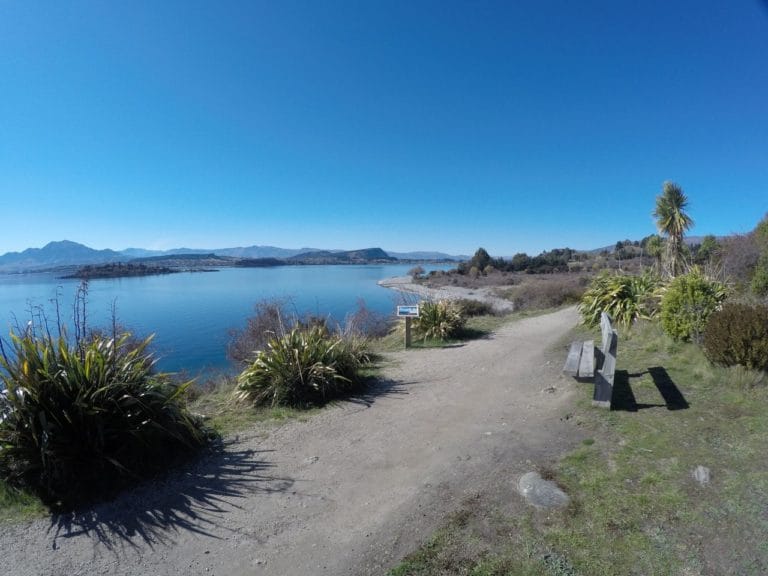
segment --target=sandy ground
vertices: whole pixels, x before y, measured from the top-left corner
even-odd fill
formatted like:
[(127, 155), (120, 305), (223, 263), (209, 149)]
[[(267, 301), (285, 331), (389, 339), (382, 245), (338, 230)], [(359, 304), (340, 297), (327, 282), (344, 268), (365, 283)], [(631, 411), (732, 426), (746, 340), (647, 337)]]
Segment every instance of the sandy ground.
[(341, 402), (305, 420), (257, 428), (231, 441), (190, 469), (134, 491), (85, 513), (0, 527), (0, 550), (7, 572), (16, 576), (108, 574), (113, 575), (356, 575), (383, 574), (430, 535), (444, 517), (477, 491), (493, 489), (514, 507), (524, 506), (514, 487), (521, 474), (554, 462), (579, 439), (577, 429), (564, 417), (577, 384), (559, 374), (566, 350), (556, 345), (578, 319), (574, 308), (511, 322), (489, 338), (450, 348), (401, 351), (389, 356), (381, 383), (360, 397)]
[(446, 286), (438, 288), (427, 287), (413, 282), (410, 276), (386, 278), (377, 283), (382, 286), (393, 289), (405, 294), (411, 294), (420, 298), (433, 299), (468, 299), (489, 302), (498, 312), (512, 312), (514, 307), (513, 303), (494, 294), (494, 287), (485, 287), (474, 289), (456, 286)]

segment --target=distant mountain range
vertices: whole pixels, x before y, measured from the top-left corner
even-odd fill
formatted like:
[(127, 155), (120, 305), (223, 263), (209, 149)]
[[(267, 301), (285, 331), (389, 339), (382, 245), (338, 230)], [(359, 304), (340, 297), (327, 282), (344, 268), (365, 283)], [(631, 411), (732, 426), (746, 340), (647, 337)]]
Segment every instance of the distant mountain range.
[(466, 260), (468, 256), (456, 256), (438, 252), (422, 252), (388, 253), (380, 248), (347, 251), (339, 250), (323, 250), (310, 248), (290, 249), (268, 246), (257, 246), (214, 249), (191, 249), (181, 248), (164, 251), (147, 250), (134, 248), (118, 251), (108, 249), (97, 250), (75, 242), (64, 240), (50, 243), (42, 248), (30, 248), (20, 252), (10, 252), (0, 256), (0, 272), (16, 272), (37, 271), (65, 267), (112, 263), (189, 254), (210, 254), (224, 257), (242, 259), (265, 259), (272, 258), (285, 260), (291, 263), (347, 263), (411, 261), (418, 260)]

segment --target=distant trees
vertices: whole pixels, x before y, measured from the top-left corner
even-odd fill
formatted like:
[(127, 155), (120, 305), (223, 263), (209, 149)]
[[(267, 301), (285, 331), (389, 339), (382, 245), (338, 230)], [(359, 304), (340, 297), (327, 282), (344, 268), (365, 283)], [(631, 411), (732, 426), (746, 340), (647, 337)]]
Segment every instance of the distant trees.
[(476, 251), (470, 260), (460, 263), (458, 267), (459, 273), (464, 274), (470, 273), (476, 276), (478, 274), (485, 270), (487, 266), (491, 265), (494, 261), (489, 254), (484, 248), (480, 247)]
[(417, 265), (408, 271), (408, 275), (412, 277), (412, 279), (417, 280), (422, 278), (425, 273), (425, 269), (421, 265)]
[(721, 247), (719, 243), (714, 235), (705, 235), (700, 244), (692, 247), (692, 257), (695, 264), (703, 265), (716, 260)]
[(538, 273), (569, 272), (569, 262), (580, 259), (580, 253), (570, 248), (555, 249), (543, 252), (536, 256), (532, 257), (524, 253), (517, 253), (509, 260), (491, 257), (484, 248), (479, 248), (470, 260), (461, 263), (458, 267), (459, 274), (486, 274), (491, 271)]
[(764, 296), (768, 295), (768, 213), (758, 224), (753, 232), (754, 239), (760, 254), (751, 280), (751, 288), (754, 293), (759, 296)]
[(664, 241), (659, 235), (655, 234), (644, 238), (641, 244), (649, 257), (653, 258), (656, 271), (659, 273), (661, 272), (663, 252), (664, 252)]
[(682, 270), (683, 249), (684, 245), (683, 241), (685, 232), (693, 225), (693, 220), (685, 211), (688, 205), (688, 198), (677, 184), (666, 180), (663, 184), (662, 192), (656, 199), (656, 205), (653, 215), (656, 219), (658, 232), (667, 238), (663, 261), (666, 273), (673, 278)]

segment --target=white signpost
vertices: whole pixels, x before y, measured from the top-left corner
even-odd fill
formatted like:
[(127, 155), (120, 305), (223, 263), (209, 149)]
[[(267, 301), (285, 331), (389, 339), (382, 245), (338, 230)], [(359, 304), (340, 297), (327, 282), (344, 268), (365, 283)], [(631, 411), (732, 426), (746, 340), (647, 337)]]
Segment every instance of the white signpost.
[(411, 346), (411, 324), (412, 318), (416, 318), (419, 317), (419, 305), (397, 305), (397, 317), (405, 317), (405, 347), (407, 348)]

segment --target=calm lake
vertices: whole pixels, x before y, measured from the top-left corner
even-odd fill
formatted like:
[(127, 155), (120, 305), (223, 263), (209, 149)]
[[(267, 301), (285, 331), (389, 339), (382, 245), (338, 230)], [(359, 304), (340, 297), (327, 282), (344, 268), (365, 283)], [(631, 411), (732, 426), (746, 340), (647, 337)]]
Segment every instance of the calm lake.
[[(377, 280), (406, 275), (412, 264), (392, 265), (289, 266), (269, 268), (226, 268), (216, 272), (184, 273), (145, 277), (93, 280), (89, 283), (87, 308), (89, 326), (106, 326), (110, 322), (112, 302), (116, 305), (118, 321), (140, 337), (155, 333), (154, 349), (159, 359), (158, 369), (172, 372), (185, 371), (192, 375), (211, 370), (226, 370), (231, 367), (225, 355), (229, 330), (243, 327), (256, 302), (266, 299), (289, 299), (290, 305), (300, 315), (308, 313), (343, 322), (347, 315), (355, 310), (360, 299), (373, 311), (389, 314), (402, 299), (397, 292), (377, 286)], [(0, 275), (0, 329), (4, 338), (14, 323), (27, 324), (32, 306), (43, 306), (50, 319), (56, 319), (51, 301), (58, 293), (64, 322), (71, 328), (73, 300), (79, 281), (60, 279), (50, 274), (27, 274), (23, 275)], [(451, 268), (447, 265), (424, 266), (426, 270)]]

